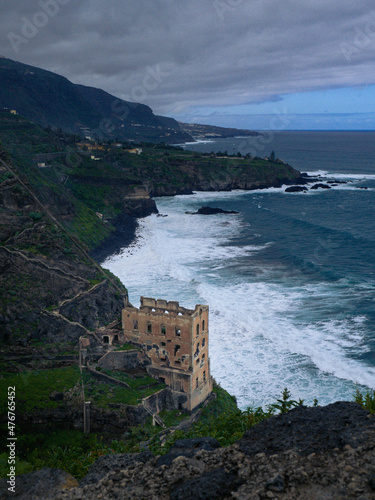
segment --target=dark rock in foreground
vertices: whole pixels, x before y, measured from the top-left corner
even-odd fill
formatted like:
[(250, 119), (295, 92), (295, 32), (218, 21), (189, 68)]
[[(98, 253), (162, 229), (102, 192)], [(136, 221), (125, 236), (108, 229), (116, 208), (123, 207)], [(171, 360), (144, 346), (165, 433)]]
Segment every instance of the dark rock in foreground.
[[(62, 500), (103, 498), (142, 499), (151, 498), (156, 500), (173, 499), (256, 499), (275, 498), (291, 500), (298, 499), (346, 499), (361, 498), (366, 500), (375, 498), (375, 417), (354, 403), (341, 402), (324, 407), (309, 408), (299, 407), (286, 414), (272, 417), (246, 432), (243, 438), (231, 447), (215, 449), (215, 440), (181, 440), (165, 457), (153, 458), (145, 463), (139, 456), (124, 468), (118, 467), (123, 459), (113, 457), (116, 463), (110, 472), (95, 484), (86, 484), (84, 479), (80, 484), (86, 486), (57, 494), (54, 498)], [(103, 477), (101, 470), (97, 478)]]
[(96, 484), (109, 473), (118, 470), (118, 471), (126, 469), (138, 463), (145, 463), (154, 457), (150, 452), (143, 452), (141, 453), (133, 453), (113, 455), (106, 455), (102, 456), (89, 468), (88, 473), (79, 483), (81, 489), (82, 488), (87, 485)]
[(158, 466), (165, 465), (171, 465), (174, 459), (179, 456), (184, 456), (190, 458), (194, 456), (198, 451), (204, 450), (208, 451), (212, 451), (220, 447), (220, 443), (216, 439), (207, 437), (209, 438), (203, 438), (187, 439), (177, 440), (173, 447), (172, 447), (168, 453), (158, 458), (156, 465)]
[(205, 215), (224, 214), (238, 214), (239, 212), (231, 210), (229, 211), (224, 210), (220, 208), (217, 208), (206, 206), (200, 208), (197, 212), (186, 212), (186, 213), (195, 215), (196, 214)]
[(15, 480), (15, 494), (8, 490), (9, 485), (6, 479), (0, 479), (0, 500), (15, 498), (19, 500), (49, 500), (55, 498), (59, 492), (78, 486), (78, 482), (74, 477), (67, 473), (57, 469), (44, 468), (37, 471), (17, 476)]
[(294, 450), (301, 454), (306, 455), (312, 453), (327, 453), (336, 448), (341, 449), (347, 445), (355, 448), (366, 443), (367, 433), (370, 429), (375, 435), (375, 417), (368, 417), (368, 412), (353, 402), (339, 402), (323, 407), (298, 407), (285, 414), (272, 417), (264, 421), (247, 431), (239, 443), (240, 450), (249, 455), (260, 453), (270, 455), (290, 450)]

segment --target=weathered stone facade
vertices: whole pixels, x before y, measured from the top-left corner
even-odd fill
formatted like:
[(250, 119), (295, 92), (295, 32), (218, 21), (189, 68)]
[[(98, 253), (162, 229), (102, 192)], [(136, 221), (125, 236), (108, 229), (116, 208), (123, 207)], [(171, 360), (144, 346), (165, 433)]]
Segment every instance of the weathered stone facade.
[(172, 390), (187, 395), (187, 401), (183, 404), (183, 408), (192, 411), (212, 393), (212, 379), (210, 375), (210, 365), (208, 351), (208, 336), (209, 308), (205, 305), (197, 305), (193, 311), (180, 306), (178, 302), (161, 300), (156, 300), (152, 298), (141, 297), (141, 305), (139, 309), (129, 305), (122, 312), (123, 338), (119, 341), (131, 342), (143, 347), (151, 361), (151, 365), (147, 366), (147, 370), (150, 375), (161, 380), (169, 386)]

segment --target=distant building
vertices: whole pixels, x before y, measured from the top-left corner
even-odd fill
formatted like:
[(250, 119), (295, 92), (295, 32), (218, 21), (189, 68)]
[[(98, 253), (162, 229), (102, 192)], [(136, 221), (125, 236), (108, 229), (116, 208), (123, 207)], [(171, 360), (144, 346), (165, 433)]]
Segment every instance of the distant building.
[(126, 150), (128, 153), (141, 155), (143, 150), (141, 149), (143, 148), (132, 148), (134, 149)]
[(97, 151), (102, 150), (100, 151), (105, 151), (106, 149), (105, 147), (99, 144), (95, 144), (88, 142), (80, 142), (78, 143), (77, 144), (77, 148), (84, 151)]
[(9, 111), (12, 113), (10, 114), (17, 115), (18, 114), (16, 110), (12, 109), (14, 110)]

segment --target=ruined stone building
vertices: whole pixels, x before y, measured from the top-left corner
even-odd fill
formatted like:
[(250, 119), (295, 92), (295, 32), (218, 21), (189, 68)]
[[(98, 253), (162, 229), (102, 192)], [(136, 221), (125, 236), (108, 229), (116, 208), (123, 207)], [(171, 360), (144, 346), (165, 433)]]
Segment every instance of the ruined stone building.
[(209, 308), (205, 305), (197, 305), (193, 311), (180, 306), (178, 302), (141, 297), (141, 304), (139, 309), (130, 305), (123, 310), (122, 317), (123, 337), (121, 341), (134, 343), (142, 346), (152, 363), (146, 368), (150, 375), (163, 381), (175, 392), (186, 395), (186, 402), (182, 406), (191, 412), (212, 393), (212, 378), (210, 374), (210, 364), (208, 352), (208, 334)]

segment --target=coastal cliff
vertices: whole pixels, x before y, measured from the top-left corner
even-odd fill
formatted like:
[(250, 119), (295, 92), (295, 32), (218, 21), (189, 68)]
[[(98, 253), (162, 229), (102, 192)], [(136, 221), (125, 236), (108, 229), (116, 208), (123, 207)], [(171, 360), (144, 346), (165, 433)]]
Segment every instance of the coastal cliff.
[[(30, 387), (46, 384), (41, 402), (33, 393), (20, 402), (19, 416), (23, 418), (30, 406), (30, 421), (34, 423), (67, 419), (61, 406), (68, 406), (69, 419), (81, 423), (82, 412), (81, 387), (79, 380), (77, 342), (82, 335), (98, 340), (95, 331), (118, 322), (122, 310), (128, 299), (126, 289), (117, 278), (102, 269), (91, 256), (96, 255), (98, 260), (132, 238), (137, 218), (158, 212), (153, 196), (168, 196), (202, 190), (257, 189), (299, 182), (302, 174), (283, 162), (247, 157), (200, 155), (165, 145), (140, 144), (141, 153), (130, 152), (130, 144), (82, 143), (74, 136), (42, 128), (4, 110), (1, 115), (0, 128), (3, 144), (0, 148), (0, 251), (1, 283), (0, 339), (2, 356), (1, 377), (23, 376)], [(220, 442), (199, 437), (199, 443), (179, 442), (163, 457), (155, 457), (151, 453), (111, 455), (102, 458), (79, 483), (73, 476), (55, 469), (46, 469), (17, 477), (18, 498), (30, 498), (30, 490), (36, 498), (115, 498), (121, 495), (125, 498), (198, 498), (203, 490), (207, 498), (308, 498), (315, 493), (330, 498), (375, 498), (374, 455), (375, 443), (374, 418), (354, 403), (338, 403), (325, 408), (298, 408), (284, 415), (271, 417), (248, 431), (239, 442), (220, 449)], [(123, 446), (118, 441), (109, 445), (90, 440), (97, 456), (85, 448), (75, 466), (86, 456), (89, 460)], [(232, 405), (209, 409), (215, 425), (226, 412), (235, 420), (240, 412), (228, 394)], [(112, 431), (111, 419), (116, 419), (120, 412), (112, 399), (100, 422)], [(135, 375), (131, 395), (136, 405), (141, 383), (145, 392), (150, 381)], [(93, 384), (92, 395), (100, 402), (108, 392), (108, 398), (116, 397), (116, 392)], [(124, 442), (151, 440), (143, 430), (125, 435)], [(244, 429), (233, 429), (230, 443), (240, 438)], [(0, 498), (7, 498), (3, 480), (0, 484)], [(60, 445), (51, 451), (51, 455), (64, 453)], [(183, 424), (170, 432), (177, 433), (187, 429)], [(57, 370), (58, 365), (67, 368), (63, 373)], [(37, 382), (34, 386), (30, 382), (34, 376)], [(53, 463), (64, 464), (60, 458)], [(38, 414), (40, 403), (45, 405)], [(208, 429), (202, 424), (201, 433)], [(38, 456), (37, 463), (45, 463)]]

